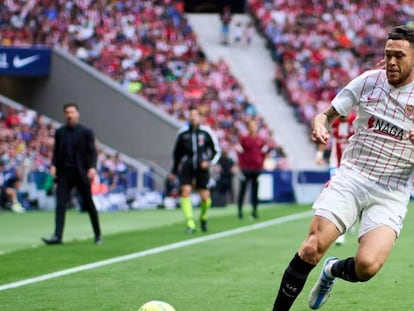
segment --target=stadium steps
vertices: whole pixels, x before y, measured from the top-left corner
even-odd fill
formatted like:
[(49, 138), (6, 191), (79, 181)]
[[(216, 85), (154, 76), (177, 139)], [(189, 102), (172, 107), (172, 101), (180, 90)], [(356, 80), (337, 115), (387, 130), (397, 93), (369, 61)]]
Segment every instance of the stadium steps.
[[(218, 14), (187, 14), (188, 20), (198, 38), (199, 43), (209, 59), (215, 62), (222, 58), (229, 64), (232, 74), (238, 79), (250, 101), (256, 106), (258, 111), (275, 134), (275, 140), (284, 148), (293, 169), (320, 169), (315, 163), (315, 145), (310, 141), (308, 126), (298, 123), (295, 117), (294, 112), (285, 99), (277, 94), (274, 82), (275, 64), (268, 49), (264, 38), (255, 30), (251, 46), (246, 47), (232, 43), (226, 46), (220, 43), (220, 22)], [(232, 20), (232, 26), (238, 21), (247, 22), (250, 17), (244, 14), (235, 14)]]

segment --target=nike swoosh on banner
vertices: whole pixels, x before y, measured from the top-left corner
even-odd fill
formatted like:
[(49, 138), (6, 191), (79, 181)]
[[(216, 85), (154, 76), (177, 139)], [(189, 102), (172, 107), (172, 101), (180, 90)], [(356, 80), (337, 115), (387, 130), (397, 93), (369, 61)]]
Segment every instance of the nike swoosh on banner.
[(40, 55), (34, 55), (24, 58), (20, 58), (20, 56), (16, 55), (18, 56), (14, 56), (13, 61), (13, 66), (16, 68), (21, 68), (30, 64), (36, 61), (40, 58)]

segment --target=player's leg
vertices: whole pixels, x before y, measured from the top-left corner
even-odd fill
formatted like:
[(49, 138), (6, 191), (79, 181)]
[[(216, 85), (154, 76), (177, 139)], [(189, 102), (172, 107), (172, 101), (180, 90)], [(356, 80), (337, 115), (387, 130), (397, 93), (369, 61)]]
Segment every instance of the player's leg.
[(333, 257), (327, 258), (325, 262), (320, 276), (309, 297), (309, 306), (313, 309), (319, 309), (325, 303), (329, 296), (331, 290), (336, 278), (340, 278), (350, 282), (362, 282), (367, 281), (371, 278), (378, 272), (385, 262), (391, 251), (395, 241), (396, 236), (394, 230), (385, 226), (380, 226), (361, 237), (359, 247), (356, 256), (347, 258), (343, 260), (339, 260)]
[[(335, 224), (338, 230), (336, 238), (345, 232), (355, 223), (359, 213), (361, 205), (359, 199), (362, 198), (366, 190), (364, 186), (365, 180), (356, 175), (350, 170), (340, 168), (324, 190), (314, 205), (315, 214), (328, 218)], [(329, 298), (336, 279), (330, 272), (331, 266), (339, 260), (334, 257), (330, 257), (325, 260), (318, 279), (314, 285), (309, 295), (308, 300), (309, 307), (313, 309), (319, 309)]]
[(292, 259), (284, 273), (275, 302), (274, 301), (273, 311), (285, 311), (289, 310), (295, 300), (302, 290), (309, 274), (323, 256), (329, 247), (338, 236), (339, 232), (335, 224), (327, 218), (319, 216), (314, 216), (311, 222), (309, 232), (305, 240), (302, 244), (298, 252)]
[(22, 213), (26, 211), (18, 200), (17, 190), (14, 188), (5, 188), (6, 195), (9, 197), (12, 203), (11, 208), (12, 211), (18, 213)]
[(185, 218), (186, 225), (186, 229), (187, 233), (194, 233), (196, 226), (193, 215), (193, 208), (191, 200), (192, 186), (194, 176), (193, 175), (194, 173), (191, 166), (192, 165), (184, 164), (179, 174), (180, 186), (180, 206)]
[(200, 216), (200, 226), (202, 231), (206, 232), (208, 229), (207, 225), (208, 217), (207, 213), (210, 208), (212, 203), (211, 199), (210, 188), (210, 175), (208, 170), (204, 169), (199, 169), (197, 176), (196, 185), (199, 190), (200, 195), (201, 199), (200, 208), (201, 209)]
[[(309, 233), (305, 241), (302, 245), (298, 253), (289, 265), (285, 272), (273, 310), (281, 311), (288, 310), (302, 289), (311, 270), (321, 259), (329, 247), (341, 233), (353, 224), (358, 214), (357, 209), (358, 203), (355, 199), (353, 191), (354, 183), (346, 173), (334, 177), (322, 192), (314, 204), (313, 207), (315, 214), (310, 227)], [(309, 304), (311, 306), (325, 302), (329, 295), (333, 284), (331, 279), (320, 278), (310, 293)]]
[(340, 260), (333, 264), (330, 270), (331, 275), (351, 282), (367, 281), (377, 273), (383, 265), (388, 257), (392, 249), (396, 239), (396, 234), (394, 230), (388, 226), (382, 225), (368, 232), (361, 237), (359, 241), (359, 246), (355, 257), (351, 257), (343, 260)]
[(251, 186), (252, 196), (252, 217), (254, 218), (258, 218), (258, 210), (257, 212), (258, 204), (258, 190), (259, 184), (258, 179), (260, 172), (253, 171), (255, 172), (251, 172), (251, 178), (252, 182)]
[(63, 232), (65, 221), (66, 208), (70, 201), (70, 195), (74, 185), (72, 173), (70, 176), (60, 176), (57, 184), (56, 195), (56, 202), (57, 200), (55, 215), (55, 236), (62, 238)]
[(247, 179), (246, 172), (243, 170), (242, 170), (239, 175), (240, 184), (239, 185), (238, 205), (238, 215), (239, 219), (242, 219), (243, 217), (243, 210), (242, 212), (243, 206), (247, 185)]
[[(337, 238), (335, 242), (335, 245), (342, 245), (346, 243), (346, 233), (344, 233)], [(329, 167), (329, 171), (330, 177), (331, 178), (335, 175), (338, 168), (338, 166), (336, 165), (332, 165)], [(337, 158), (337, 156), (335, 153), (334, 157)]]
[(62, 244), (62, 239), (65, 221), (66, 208), (70, 201), (70, 197), (71, 191), (74, 185), (73, 179), (74, 177), (73, 173), (67, 173), (65, 174), (61, 174), (57, 182), (56, 195), (55, 221), (55, 230), (53, 236), (50, 238), (42, 238), (42, 241), (48, 244)]
[(85, 181), (79, 175), (76, 181), (75, 186), (81, 199), (84, 209), (88, 212), (92, 226), (94, 234), (94, 240), (96, 244), (102, 244), (102, 239), (100, 226), (98, 213), (92, 197), (91, 189), (91, 185), (89, 181)]
[(361, 281), (366, 281), (373, 277), (380, 269), (383, 265), (388, 257), (399, 234), (402, 227), (402, 220), (405, 218), (409, 197), (402, 192), (396, 191), (390, 192), (375, 184), (369, 191), (368, 197), (371, 204), (361, 215), (359, 234), (359, 246), (355, 257), (348, 258), (337, 262), (332, 268), (332, 275), (352, 282)]
[[(328, 258), (326, 263), (323, 268), (319, 281), (324, 278), (329, 280), (337, 277), (352, 282), (359, 282), (366, 281), (373, 277), (380, 269), (383, 265), (388, 257), (398, 236), (402, 226), (402, 220), (404, 219), (409, 197), (402, 191), (392, 191), (373, 183), (366, 183), (362, 178), (357, 178), (352, 181), (359, 190), (354, 192), (358, 198), (363, 196), (364, 202), (369, 202), (370, 204), (358, 209), (360, 217), (359, 242), (359, 246), (355, 257), (347, 258), (343, 260), (339, 260), (335, 258)], [(308, 303), (314, 309), (319, 308), (327, 299), (312, 299), (312, 292)], [(345, 228), (350, 228), (349, 221)], [(317, 297), (313, 294), (313, 298)]]
[(193, 208), (191, 200), (192, 186), (188, 184), (186, 184), (181, 186), (181, 190), (180, 205), (185, 218), (186, 226), (187, 233), (193, 233), (195, 230), (196, 226), (193, 215)]
[(210, 208), (212, 203), (210, 195), (210, 190), (208, 189), (200, 189), (201, 205), (200, 222), (200, 226), (202, 231), (206, 232), (208, 229), (207, 225), (208, 217), (207, 213)]

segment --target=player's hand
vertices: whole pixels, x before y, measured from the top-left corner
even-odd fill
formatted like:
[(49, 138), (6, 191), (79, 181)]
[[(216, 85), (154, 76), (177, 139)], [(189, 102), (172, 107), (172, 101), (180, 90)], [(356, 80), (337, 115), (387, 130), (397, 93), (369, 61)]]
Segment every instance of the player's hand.
[(96, 173), (97, 173), (95, 168), (90, 168), (87, 172), (87, 176), (90, 181), (93, 181), (96, 175)]
[(208, 169), (209, 167), (209, 161), (204, 161), (206, 160), (200, 162), (200, 168), (203, 169)]
[(328, 118), (330, 115), (330, 119), (332, 119), (337, 113), (335, 109), (333, 107), (329, 107), (324, 113), (320, 113), (316, 115), (312, 121), (312, 127), (311, 138), (315, 143), (325, 145), (329, 142), (330, 134), (327, 127), (329, 122)]
[(330, 136), (330, 135), (329, 131), (323, 126), (319, 127), (315, 126), (312, 131), (311, 134), (311, 138), (315, 143), (320, 144), (326, 145), (328, 143)]
[(408, 139), (412, 142), (410, 143), (414, 144), (414, 129), (413, 129), (409, 131), (407, 137), (408, 135)]
[(53, 165), (52, 165), (49, 170), (49, 172), (51, 176), (53, 179), (54, 180), (56, 180), (56, 167)]

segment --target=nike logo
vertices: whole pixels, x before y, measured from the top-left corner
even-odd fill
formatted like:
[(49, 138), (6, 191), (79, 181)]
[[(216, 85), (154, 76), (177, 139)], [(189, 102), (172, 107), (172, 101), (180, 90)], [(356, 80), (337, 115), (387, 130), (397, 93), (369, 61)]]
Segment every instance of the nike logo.
[(19, 55), (15, 55), (13, 59), (13, 66), (16, 68), (21, 68), (30, 64), (36, 61), (40, 58), (40, 55), (33, 55), (28, 57), (22, 58), (21, 59)]

